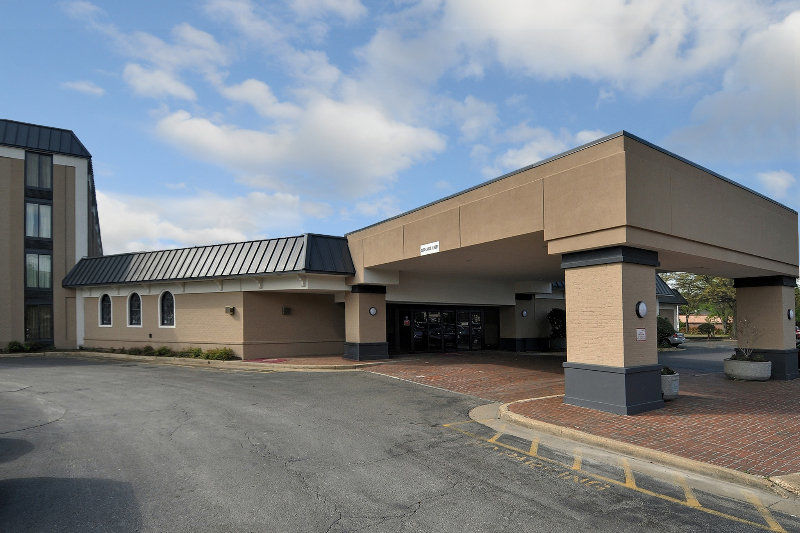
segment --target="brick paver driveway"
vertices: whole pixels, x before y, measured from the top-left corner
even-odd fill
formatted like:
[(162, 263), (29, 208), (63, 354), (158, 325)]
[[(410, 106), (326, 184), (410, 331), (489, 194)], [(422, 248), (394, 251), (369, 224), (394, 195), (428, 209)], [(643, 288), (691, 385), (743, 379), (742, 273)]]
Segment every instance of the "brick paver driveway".
[(563, 404), (563, 389), (562, 357), (548, 355), (510, 354), (506, 352), (480, 352), (469, 354), (433, 354), (409, 357), (371, 368), (371, 371), (497, 401), (509, 402), (529, 398), (539, 399), (513, 404), (510, 410), (535, 419), (725, 467), (760, 475), (771, 476), (800, 472), (800, 379), (790, 381), (745, 382), (728, 380), (722, 373), (676, 368), (680, 373), (680, 397), (659, 410), (632, 416), (616, 415)]

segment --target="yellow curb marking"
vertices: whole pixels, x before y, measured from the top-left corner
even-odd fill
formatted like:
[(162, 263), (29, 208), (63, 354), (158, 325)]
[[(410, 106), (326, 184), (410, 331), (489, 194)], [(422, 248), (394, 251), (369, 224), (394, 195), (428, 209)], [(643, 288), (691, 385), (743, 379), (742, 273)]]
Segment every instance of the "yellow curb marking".
[[(623, 458), (622, 463), (626, 478), (624, 482), (589, 472), (581, 472), (585, 475), (607, 483), (627, 488), (631, 490), (700, 511), (712, 515), (748, 525), (764, 530), (782, 533), (787, 533), (774, 519), (767, 509), (754, 494), (750, 502), (757, 508), (769, 525), (767, 526), (705, 507), (693, 507), (685, 500), (658, 493), (636, 486), (635, 478), (628, 462)], [(500, 447), (538, 459), (539, 464), (529, 461), (523, 463), (531, 467), (542, 466), (545, 462), (557, 465), (570, 470), (570, 466), (549, 458), (500, 442), (496, 440), (503, 433), (499, 433), (489, 439), (454, 426), (463, 424), (464, 422), (449, 424), (444, 424), (443, 427), (447, 427), (477, 440), (491, 444), (494, 450), (499, 450)], [(563, 472), (555, 477), (577, 481), (587, 486), (598, 482), (590, 481), (586, 483), (568, 472)], [(607, 487), (597, 487), (598, 491), (603, 490)]]
[(623, 485), (629, 488), (633, 489), (637, 489), (635, 478), (629, 463), (626, 458), (622, 458), (621, 461), (622, 465), (625, 475), (625, 481)]
[(582, 458), (581, 454), (576, 449), (574, 452), (574, 459), (572, 467), (572, 470), (576, 470), (577, 471), (581, 470)]
[(771, 530), (782, 533), (786, 533), (785, 529), (774, 519), (769, 510), (754, 493), (744, 491), (748, 499), (756, 508), (769, 526)]
[(675, 477), (682, 488), (684, 492), (686, 500), (686, 504), (691, 507), (696, 508), (702, 507), (698, 500), (696, 498), (691, 488), (688, 484), (687, 477), (679, 475)]
[(477, 422), (474, 420), (469, 419), (471, 420), (468, 420), (456, 422), (445, 424), (443, 424), (443, 427), (453, 428), (454, 427), (460, 425)]
[(532, 456), (536, 456), (538, 452), (538, 448), (539, 440), (538, 438), (534, 438), (531, 442), (530, 448), (528, 453)]

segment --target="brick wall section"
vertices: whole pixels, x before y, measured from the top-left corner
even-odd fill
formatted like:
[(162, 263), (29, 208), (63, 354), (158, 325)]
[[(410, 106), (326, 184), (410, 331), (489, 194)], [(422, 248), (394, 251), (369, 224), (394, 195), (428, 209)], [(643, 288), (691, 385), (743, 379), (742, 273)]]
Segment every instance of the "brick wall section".
[[(570, 362), (622, 367), (657, 363), (655, 274), (654, 267), (627, 263), (615, 263), (569, 269), (565, 270), (567, 325), (567, 357)], [(649, 309), (645, 318), (640, 318), (634, 313), (637, 301), (644, 301)], [(637, 341), (636, 328), (645, 328), (646, 341)]]

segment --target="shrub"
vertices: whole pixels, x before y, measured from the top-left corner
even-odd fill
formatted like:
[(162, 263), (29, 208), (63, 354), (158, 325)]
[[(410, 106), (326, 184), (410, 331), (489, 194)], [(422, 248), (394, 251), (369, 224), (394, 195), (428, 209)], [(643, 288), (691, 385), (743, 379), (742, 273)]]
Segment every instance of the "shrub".
[(191, 347), (180, 353), (181, 358), (182, 357), (199, 358), (203, 358), (203, 352), (202, 348), (196, 347)]
[(155, 354), (155, 350), (151, 345), (147, 345), (142, 348), (142, 355), (144, 355), (151, 356)]
[(219, 348), (205, 351), (202, 357), (205, 359), (216, 360), (233, 360), (238, 358), (234, 352), (231, 348)]
[(558, 308), (553, 308), (547, 313), (546, 317), (551, 327), (550, 338), (566, 338), (566, 314), (565, 310)]
[(15, 353), (24, 352), (25, 350), (25, 346), (21, 343), (17, 341), (12, 341), (8, 343), (7, 348), (7, 352), (11, 353)]
[(175, 355), (173, 351), (169, 348), (165, 346), (163, 346), (154, 351), (154, 355), (164, 357), (170, 357)]
[(674, 328), (672, 324), (667, 318), (661, 316), (657, 316), (657, 331), (656, 336), (657, 340), (657, 344), (661, 345), (665, 345), (669, 344), (667, 339), (675, 332)]
[(127, 353), (133, 355), (141, 355), (142, 353), (142, 348), (136, 347), (131, 348), (127, 349)]
[(715, 326), (708, 322), (700, 324), (697, 328), (698, 332), (706, 335), (710, 337), (715, 333)]
[(663, 366), (661, 370), (661, 375), (672, 375), (676, 374), (676, 371), (667, 366)]
[(45, 345), (41, 343), (37, 342), (32, 342), (28, 343), (25, 343), (23, 346), (25, 352), (33, 352), (41, 350), (46, 347), (45, 346)]

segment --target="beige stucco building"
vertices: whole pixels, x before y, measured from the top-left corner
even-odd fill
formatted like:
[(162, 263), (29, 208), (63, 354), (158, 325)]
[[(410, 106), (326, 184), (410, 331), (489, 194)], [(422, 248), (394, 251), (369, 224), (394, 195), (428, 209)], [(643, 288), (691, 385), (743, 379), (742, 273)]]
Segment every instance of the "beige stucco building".
[[(773, 378), (792, 379), (798, 375), (797, 351), (794, 347), (793, 290), (798, 270), (797, 212), (628, 133), (620, 132), (341, 237), (313, 235), (81, 259), (70, 271), (72, 258), (90, 254), (78, 250), (66, 258), (62, 288), (54, 296), (54, 307), (65, 306), (64, 335), (54, 337), (56, 345), (97, 347), (168, 346), (172, 348), (230, 346), (244, 359), (313, 354), (342, 354), (352, 359), (379, 358), (407, 352), (495, 349), (536, 350), (551, 345), (546, 315), (555, 308), (566, 310), (566, 403), (620, 413), (637, 413), (662, 406), (656, 343), (656, 316), (675, 317), (678, 305), (656, 277), (661, 271), (684, 271), (735, 278), (739, 314), (759, 325), (758, 351), (773, 361)], [(3, 339), (19, 335), (19, 327), (2, 317)], [(12, 301), (3, 296), (11, 317), (19, 307), (19, 295)], [(4, 268), (20, 270), (20, 254)], [(20, 209), (3, 224), (17, 223)], [(2, 187), (19, 187), (5, 177)]]

